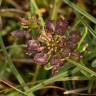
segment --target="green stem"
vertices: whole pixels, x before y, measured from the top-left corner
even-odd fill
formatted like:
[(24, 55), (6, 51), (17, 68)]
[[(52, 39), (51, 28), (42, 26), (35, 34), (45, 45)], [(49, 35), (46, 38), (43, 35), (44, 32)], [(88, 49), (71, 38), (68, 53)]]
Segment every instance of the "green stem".
[(36, 68), (35, 71), (36, 69), (32, 82), (32, 86), (34, 84), (37, 78), (39, 72), (40, 66), (38, 63), (36, 66)]
[[(25, 44), (20, 44), (22, 45), (15, 45), (17, 46), (23, 48), (27, 47), (26, 46)], [(11, 46), (7, 46), (6, 49), (7, 50), (15, 47), (14, 46), (14, 45), (9, 45)], [(4, 51), (2, 50), (4, 49), (0, 49), (0, 52)]]
[(78, 44), (78, 48), (79, 50), (80, 46), (84, 40), (88, 32), (88, 29), (85, 25), (85, 31), (81, 39)]
[(96, 33), (85, 20), (86, 19), (82, 18), (83, 17), (79, 14), (78, 14), (75, 12), (78, 17), (78, 18), (83, 25), (86, 26), (90, 33), (96, 38)]
[(89, 32), (96, 38), (96, 33), (88, 24), (85, 20), (81, 19), (81, 23), (88, 28)]
[(41, 14), (39, 13), (37, 14), (36, 12), (39, 10), (37, 5), (35, 1), (36, 0), (30, 0), (30, 7), (31, 15), (36, 15), (36, 13), (39, 17), (39, 21), (40, 20), (42, 26), (44, 26), (44, 21)]
[(88, 85), (88, 93), (90, 94), (94, 85), (94, 80), (89, 80)]
[[(81, 20), (77, 18), (75, 23), (69, 30), (69, 32), (73, 31), (78, 25), (79, 24), (81, 23)], [(83, 16), (80, 18), (83, 19), (85, 17)]]
[(60, 9), (61, 1), (59, 0), (55, 0), (52, 12), (50, 13), (51, 17), (51, 19), (56, 19), (57, 17), (59, 7)]

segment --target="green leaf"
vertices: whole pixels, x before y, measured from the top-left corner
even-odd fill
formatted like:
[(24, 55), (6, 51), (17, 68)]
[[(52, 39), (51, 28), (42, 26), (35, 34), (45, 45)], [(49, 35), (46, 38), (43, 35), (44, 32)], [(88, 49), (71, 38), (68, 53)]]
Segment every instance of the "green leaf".
[(68, 64), (70, 63), (65, 63), (62, 67), (61, 66), (56, 74), (59, 74), (68, 70), (70, 70), (75, 66), (73, 65)]
[(49, 70), (52, 69), (53, 66), (49, 63), (44, 67), (45, 70)]
[(80, 70), (80, 72), (84, 75), (89, 78), (91, 77), (90, 73), (87, 72), (83, 70)]
[(93, 77), (94, 76), (96, 80), (96, 73), (92, 70), (85, 66), (80, 63), (78, 63), (70, 59), (66, 59), (67, 61), (74, 65), (81, 70), (88, 72), (90, 75), (90, 77)]
[(92, 67), (96, 67), (96, 58), (92, 63), (91, 67), (92, 65)]
[(6, 95), (8, 96), (18, 96), (19, 95), (18, 92), (12, 92), (8, 94)]

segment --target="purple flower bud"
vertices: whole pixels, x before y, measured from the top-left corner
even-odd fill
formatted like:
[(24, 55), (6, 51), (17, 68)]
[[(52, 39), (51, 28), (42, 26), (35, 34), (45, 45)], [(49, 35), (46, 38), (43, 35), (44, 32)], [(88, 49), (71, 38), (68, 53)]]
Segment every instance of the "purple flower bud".
[(68, 24), (67, 20), (64, 19), (64, 20), (60, 18), (60, 20), (59, 18), (56, 22), (56, 34), (60, 35), (64, 35), (64, 31), (65, 33), (68, 28)]
[(72, 31), (69, 35), (67, 40), (67, 44), (69, 48), (74, 48), (74, 47), (79, 40), (80, 40), (81, 36), (80, 31), (78, 30), (74, 31)]
[(48, 58), (47, 54), (43, 53), (37, 53), (34, 57), (34, 61), (38, 64), (43, 64), (43, 65), (47, 63), (48, 62)]
[(52, 34), (54, 34), (55, 30), (55, 24), (56, 26), (55, 21), (56, 20), (49, 20), (46, 22), (45, 29)]
[(78, 30), (74, 31), (72, 31), (69, 35), (68, 39), (74, 42), (74, 43), (80, 40), (81, 36), (80, 31)]
[(63, 62), (62, 59), (58, 58), (60, 57), (54, 56), (53, 57), (50, 62), (52, 65), (62, 65)]
[(39, 46), (40, 48), (40, 45), (38, 41), (33, 39), (32, 40), (28, 40), (27, 45), (28, 49), (36, 50)]
[(41, 47), (39, 42), (37, 40), (31, 39), (33, 40), (29, 40), (27, 43), (27, 54), (30, 54), (40, 52), (45, 48), (43, 47)]
[(16, 37), (19, 38), (24, 38), (26, 34), (26, 31), (22, 30), (16, 30), (12, 32), (11, 31), (11, 35)]

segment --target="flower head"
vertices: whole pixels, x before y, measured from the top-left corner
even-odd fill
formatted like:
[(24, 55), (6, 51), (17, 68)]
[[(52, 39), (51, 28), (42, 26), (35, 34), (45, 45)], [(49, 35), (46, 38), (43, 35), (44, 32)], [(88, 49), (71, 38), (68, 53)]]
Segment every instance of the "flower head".
[[(12, 33), (12, 35), (19, 37), (24, 37), (28, 38), (26, 36), (26, 31), (30, 30), (28, 31), (32, 32), (30, 31), (35, 32), (36, 32), (37, 28), (38, 30), (38, 37), (37, 35), (35, 36), (32, 35), (31, 39), (27, 39), (27, 50), (27, 54), (32, 56), (32, 60), (33, 59), (35, 63), (43, 65), (48, 65), (46, 64), (50, 63), (52, 67), (52, 74), (56, 73), (57, 72), (59, 67), (63, 65), (66, 59), (66, 58), (70, 58), (75, 60), (78, 61), (79, 61), (81, 54), (80, 56), (80, 52), (76, 51), (75, 48), (76, 44), (77, 44), (81, 37), (80, 31), (78, 30), (77, 30), (70, 32), (68, 36), (65, 36), (65, 31), (68, 35), (68, 30), (67, 32), (68, 27), (68, 23), (66, 19), (62, 19), (62, 18), (55, 20), (49, 20), (46, 22), (44, 27), (40, 29), (40, 24), (39, 26), (37, 18), (31, 18), (33, 19), (25, 20), (27, 19), (22, 19), (23, 23), (21, 24), (25, 26), (23, 30), (17, 30)], [(30, 34), (29, 38), (31, 36)], [(28, 26), (29, 25), (31, 26)], [(29, 27), (26, 27), (27, 26)]]

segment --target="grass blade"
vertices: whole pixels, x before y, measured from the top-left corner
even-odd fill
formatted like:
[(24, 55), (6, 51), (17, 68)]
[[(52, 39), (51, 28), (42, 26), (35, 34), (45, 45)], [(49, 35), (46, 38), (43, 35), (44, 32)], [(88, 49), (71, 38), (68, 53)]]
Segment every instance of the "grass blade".
[(92, 75), (93, 76), (96, 77), (96, 73), (90, 69), (83, 65), (74, 61), (70, 59), (66, 59), (66, 60), (80, 69), (81, 69), (89, 73), (90, 73), (89, 79)]
[(40, 20), (42, 26), (44, 26), (44, 21), (40, 13), (37, 14), (36, 12), (39, 10), (37, 5), (35, 1), (36, 0), (30, 0), (30, 7), (31, 15), (36, 15), (36, 13), (39, 17), (39, 21)]
[[(8, 61), (8, 64), (12, 72), (17, 79), (24, 90), (27, 91), (28, 89), (28, 87), (26, 86), (24, 88), (24, 85), (26, 85), (22, 77), (21, 76), (15, 67), (10, 57), (7, 52), (2, 38), (1, 33), (0, 34), (0, 45), (2, 49), (4, 54), (6, 57)], [(31, 96), (30, 94), (29, 96)]]
[(32, 91), (33, 92), (38, 90), (41, 89), (47, 85), (59, 80), (61, 77), (66, 77), (68, 75), (68, 71), (61, 73), (53, 77), (42, 82), (36, 85), (29, 89), (31, 90), (27, 91), (30, 92)]
[(87, 12), (76, 5), (69, 0), (63, 0), (63, 1), (76, 11), (84, 16), (91, 21), (96, 24), (96, 18), (91, 15)]

